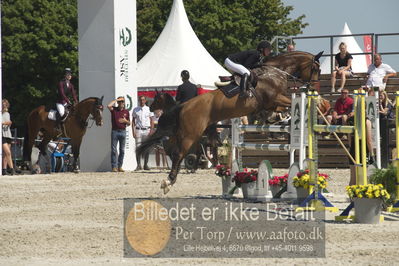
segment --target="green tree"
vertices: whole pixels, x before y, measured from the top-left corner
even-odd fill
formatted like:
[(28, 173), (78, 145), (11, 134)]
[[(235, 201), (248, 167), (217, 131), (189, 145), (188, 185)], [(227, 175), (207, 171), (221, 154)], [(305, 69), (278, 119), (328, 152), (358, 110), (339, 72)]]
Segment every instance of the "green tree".
[(65, 67), (71, 67), (77, 77), (78, 65), (77, 7), (77, 0), (2, 0), (2, 44), (3, 76), (3, 97), (9, 99), (11, 106), (11, 114), (14, 124), (22, 126), (29, 111), (41, 104), (55, 104), (57, 83), (62, 78)]
[[(64, 67), (70, 67), (74, 72), (74, 76), (78, 78), (78, 44), (77, 21), (77, 0), (3, 0), (1, 4), (2, 28), (3, 91), (4, 97), (9, 99), (11, 104), (11, 112), (13, 123), (22, 126), (29, 111), (41, 104), (54, 104), (56, 97), (56, 88), (58, 81), (62, 78)], [(254, 48), (261, 39), (269, 39), (277, 35), (298, 35), (307, 24), (303, 23), (303, 16), (290, 20), (289, 15), (293, 8), (289, 6), (284, 6), (280, 0), (186, 0), (184, 3), (191, 25), (204, 46), (219, 62), (223, 62), (227, 54), (246, 49)], [(173, 0), (137, 0), (138, 59), (142, 58), (154, 44), (165, 24), (169, 15)], [(79, 82), (75, 77), (73, 82), (76, 86)]]
[[(293, 36), (302, 33), (302, 29), (308, 25), (303, 22), (304, 15), (292, 20), (289, 16), (294, 7), (290, 6), (284, 6), (281, 0), (193, 0), (191, 1), (184, 1), (186, 11), (192, 26), (197, 35), (204, 46), (216, 60), (222, 63), (227, 54), (242, 50), (249, 49), (253, 49), (260, 40), (267, 39), (269, 40), (278, 35), (283, 36)], [(163, 28), (169, 15), (173, 0), (137, 0), (137, 8), (138, 59), (142, 58), (155, 42)]]

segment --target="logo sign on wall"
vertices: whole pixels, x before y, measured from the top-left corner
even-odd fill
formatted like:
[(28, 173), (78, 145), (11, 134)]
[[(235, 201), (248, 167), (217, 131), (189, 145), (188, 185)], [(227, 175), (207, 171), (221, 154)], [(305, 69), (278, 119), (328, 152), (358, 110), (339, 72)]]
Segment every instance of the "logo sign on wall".
[(378, 115), (379, 114), (377, 105), (376, 101), (376, 97), (372, 96), (368, 97), (366, 97), (366, 118), (370, 120), (372, 129), (372, 135), (371, 133), (373, 146), (375, 149), (377, 139), (376, 138), (377, 134), (376, 119), (376, 115)]
[(119, 36), (120, 46), (123, 47), (121, 50), (119, 65), (120, 75), (120, 79), (121, 77), (124, 82), (129, 82), (129, 70), (128, 72), (129, 66), (129, 51), (127, 48), (131, 42), (132, 41), (132, 37), (131, 30), (127, 27), (119, 29)]
[[(291, 147), (295, 148), (296, 149), (300, 149), (300, 134), (301, 130), (300, 126), (301, 118), (300, 114), (301, 112), (301, 101), (300, 97), (293, 99), (291, 108), (292, 112), (291, 125), (291, 138), (290, 143)], [(308, 115), (307, 108), (305, 108), (305, 121), (304, 136), (306, 136), (307, 136), (307, 131)], [(305, 145), (307, 145), (307, 138), (305, 137), (304, 142)]]

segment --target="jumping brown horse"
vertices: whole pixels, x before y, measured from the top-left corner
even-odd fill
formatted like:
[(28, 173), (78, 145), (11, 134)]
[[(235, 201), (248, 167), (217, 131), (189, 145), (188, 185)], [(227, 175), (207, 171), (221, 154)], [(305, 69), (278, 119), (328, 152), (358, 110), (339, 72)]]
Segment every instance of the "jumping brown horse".
[(153, 145), (168, 136), (175, 147), (171, 157), (172, 161), (172, 167), (167, 180), (162, 181), (161, 187), (166, 194), (175, 182), (180, 166), (182, 160), (192, 145), (198, 142), (204, 131), (210, 124), (227, 119), (244, 116), (256, 111), (265, 110), (274, 110), (278, 107), (289, 107), (291, 104), (291, 99), (287, 96), (287, 75), (291, 75), (295, 73), (303, 83), (314, 83), (318, 82), (320, 70), (319, 58), (321, 57), (322, 52), (315, 56), (306, 52), (295, 51), (277, 56), (270, 60), (260, 68), (254, 70), (258, 78), (256, 89), (256, 97), (242, 98), (235, 96), (231, 98), (227, 98), (220, 90), (215, 90), (193, 98), (185, 103), (171, 108), (169, 112), (164, 113), (160, 118), (157, 131), (148, 139), (139, 146), (136, 151), (139, 156)]
[[(79, 172), (79, 167), (77, 163), (80, 151), (80, 146), (88, 125), (88, 120), (93, 119), (98, 127), (103, 125), (102, 111), (103, 113), (103, 107), (102, 103), (103, 97), (99, 98), (95, 97), (90, 97), (80, 102), (74, 106), (64, 123), (64, 133), (66, 133), (66, 137), (71, 138), (72, 151), (74, 159), (73, 168), (75, 172)], [(24, 142), (24, 146), (23, 153), (24, 161), (29, 162), (31, 161), (31, 152), (36, 138), (40, 130), (44, 133), (42, 142), (39, 147), (41, 153), (45, 155), (47, 150), (47, 146), (49, 142), (61, 136), (59, 130), (57, 130), (55, 121), (48, 119), (48, 112), (45, 111), (45, 106), (39, 106), (28, 114)]]

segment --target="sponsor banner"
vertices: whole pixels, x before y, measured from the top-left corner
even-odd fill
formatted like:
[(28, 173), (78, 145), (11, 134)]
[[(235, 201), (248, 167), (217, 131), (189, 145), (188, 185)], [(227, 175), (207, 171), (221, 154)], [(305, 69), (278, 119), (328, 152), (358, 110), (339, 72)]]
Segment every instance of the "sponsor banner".
[[(114, 28), (115, 70), (115, 97), (124, 96), (125, 98), (125, 108), (129, 111), (132, 119), (132, 110), (138, 105), (137, 100), (136, 74), (137, 56), (136, 22), (136, 1), (128, 0), (119, 0), (114, 2), (114, 14), (115, 24)], [(134, 170), (136, 160), (134, 160), (135, 154), (135, 142), (133, 136), (132, 127), (127, 127), (126, 136), (125, 157), (125, 161), (134, 162), (129, 164), (124, 164), (124, 168), (127, 170)]]
[[(364, 52), (371, 53), (373, 48), (372, 45), (372, 36), (368, 35), (364, 36), (363, 35), (364, 48)], [(366, 61), (368, 67), (372, 62), (371, 58), (372, 58), (371, 54), (367, 55), (365, 55), (366, 57)]]

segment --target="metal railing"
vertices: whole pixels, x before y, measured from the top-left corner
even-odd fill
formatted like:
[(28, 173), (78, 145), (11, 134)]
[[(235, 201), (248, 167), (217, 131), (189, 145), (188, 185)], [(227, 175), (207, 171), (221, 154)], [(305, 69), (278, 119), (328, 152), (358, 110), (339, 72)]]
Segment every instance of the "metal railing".
[(287, 44), (293, 44), (295, 40), (314, 39), (329, 39), (329, 54), (323, 54), (322, 57), (330, 57), (330, 69), (332, 74), (334, 66), (334, 58), (335, 54), (333, 50), (334, 42), (334, 38), (348, 37), (367, 36), (371, 36), (371, 46), (375, 48), (371, 52), (351, 53), (351, 55), (371, 55), (373, 62), (375, 53), (378, 53), (382, 55), (399, 55), (399, 51), (393, 51), (385, 52), (379, 51), (379, 44), (381, 41), (381, 37), (392, 36), (399, 36), (399, 33), (383, 33), (379, 34), (371, 33), (363, 33), (359, 34), (355, 34), (335, 35), (328, 35), (306, 36), (297, 37), (293, 36), (275, 36), (271, 41), (272, 46), (277, 54), (279, 53), (281, 40), (285, 40)]

